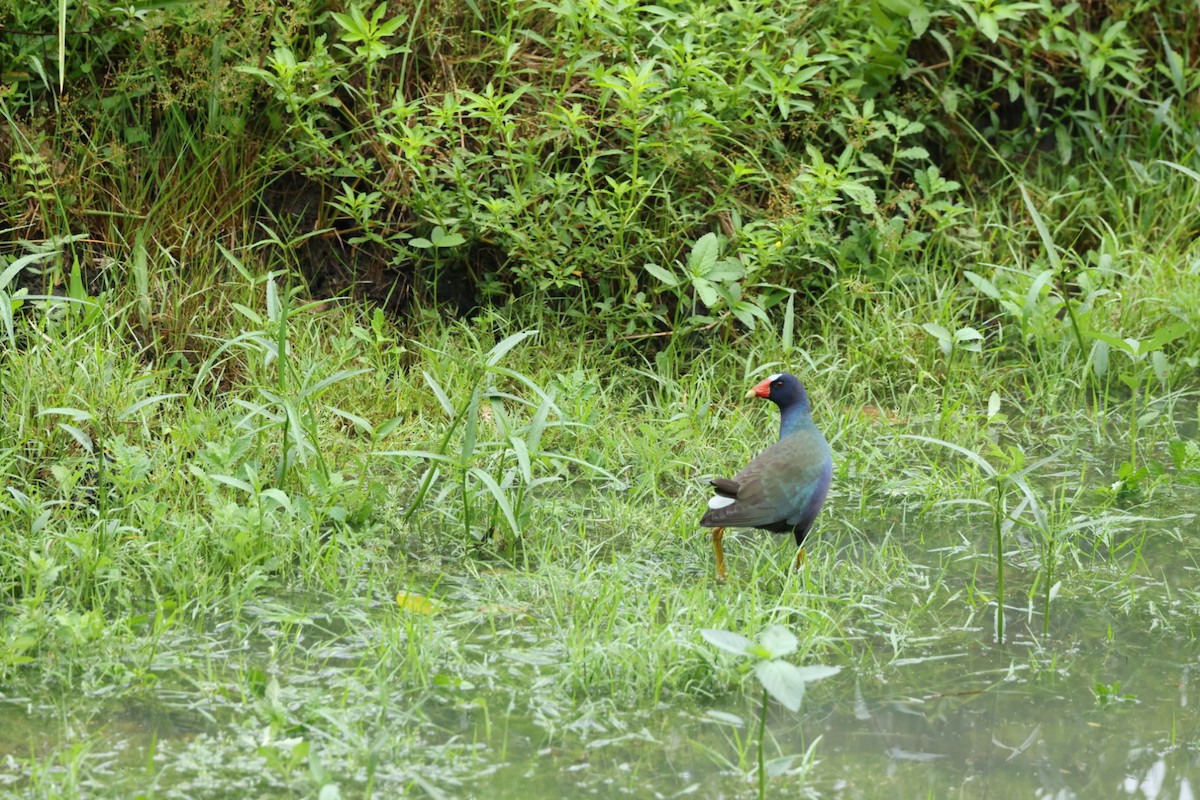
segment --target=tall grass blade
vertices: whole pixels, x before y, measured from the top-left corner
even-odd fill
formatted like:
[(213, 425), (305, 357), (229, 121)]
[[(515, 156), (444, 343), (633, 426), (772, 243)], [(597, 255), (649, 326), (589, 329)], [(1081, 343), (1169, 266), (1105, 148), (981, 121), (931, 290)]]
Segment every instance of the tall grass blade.
[(522, 341), (539, 333), (536, 329), (517, 332), (507, 337), (497, 344), (488, 352), (485, 364), (489, 368), (497, 365), (509, 351)]

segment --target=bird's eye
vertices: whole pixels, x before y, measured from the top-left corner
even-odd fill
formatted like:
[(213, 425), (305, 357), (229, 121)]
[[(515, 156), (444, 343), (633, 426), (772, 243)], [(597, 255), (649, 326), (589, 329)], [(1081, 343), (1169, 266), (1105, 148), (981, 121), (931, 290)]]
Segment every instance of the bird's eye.
[(772, 383), (773, 388), (774, 387), (780, 387), (782, 386), (782, 382), (781, 380), (777, 380)]

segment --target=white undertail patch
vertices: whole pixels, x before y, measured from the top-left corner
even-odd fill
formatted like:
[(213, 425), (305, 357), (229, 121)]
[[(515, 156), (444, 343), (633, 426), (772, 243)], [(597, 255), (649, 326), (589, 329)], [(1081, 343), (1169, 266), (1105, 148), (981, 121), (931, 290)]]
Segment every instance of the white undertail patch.
[(718, 510), (730, 506), (736, 502), (735, 498), (720, 496), (714, 496), (708, 500), (708, 508), (712, 510)]

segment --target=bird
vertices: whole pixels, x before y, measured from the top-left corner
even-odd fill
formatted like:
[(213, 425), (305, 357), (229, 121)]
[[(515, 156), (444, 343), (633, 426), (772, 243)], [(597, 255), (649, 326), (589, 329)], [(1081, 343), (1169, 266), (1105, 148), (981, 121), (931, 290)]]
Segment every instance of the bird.
[(722, 541), (726, 527), (748, 527), (779, 533), (792, 532), (799, 550), (795, 562), (798, 567), (804, 560), (803, 542), (825, 502), (832, 480), (832, 455), (827, 441), (813, 423), (809, 398), (801, 381), (789, 372), (771, 375), (751, 389), (746, 396), (768, 399), (780, 408), (780, 431), (778, 441), (765, 449), (732, 478), (716, 478), (710, 481), (715, 492), (699, 525), (711, 529), (718, 576), (722, 581), (727, 578)]

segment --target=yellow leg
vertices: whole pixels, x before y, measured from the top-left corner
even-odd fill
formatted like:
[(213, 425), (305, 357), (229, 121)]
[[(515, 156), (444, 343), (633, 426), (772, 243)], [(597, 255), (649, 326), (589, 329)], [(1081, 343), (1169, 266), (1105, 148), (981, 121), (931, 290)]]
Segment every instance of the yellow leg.
[(727, 578), (722, 544), (722, 540), (725, 532), (725, 528), (715, 528), (712, 532), (712, 540), (716, 561), (716, 565), (718, 577), (723, 581)]
[(806, 555), (803, 547), (800, 547), (796, 556), (794, 565), (797, 570), (801, 569), (806, 559)]

